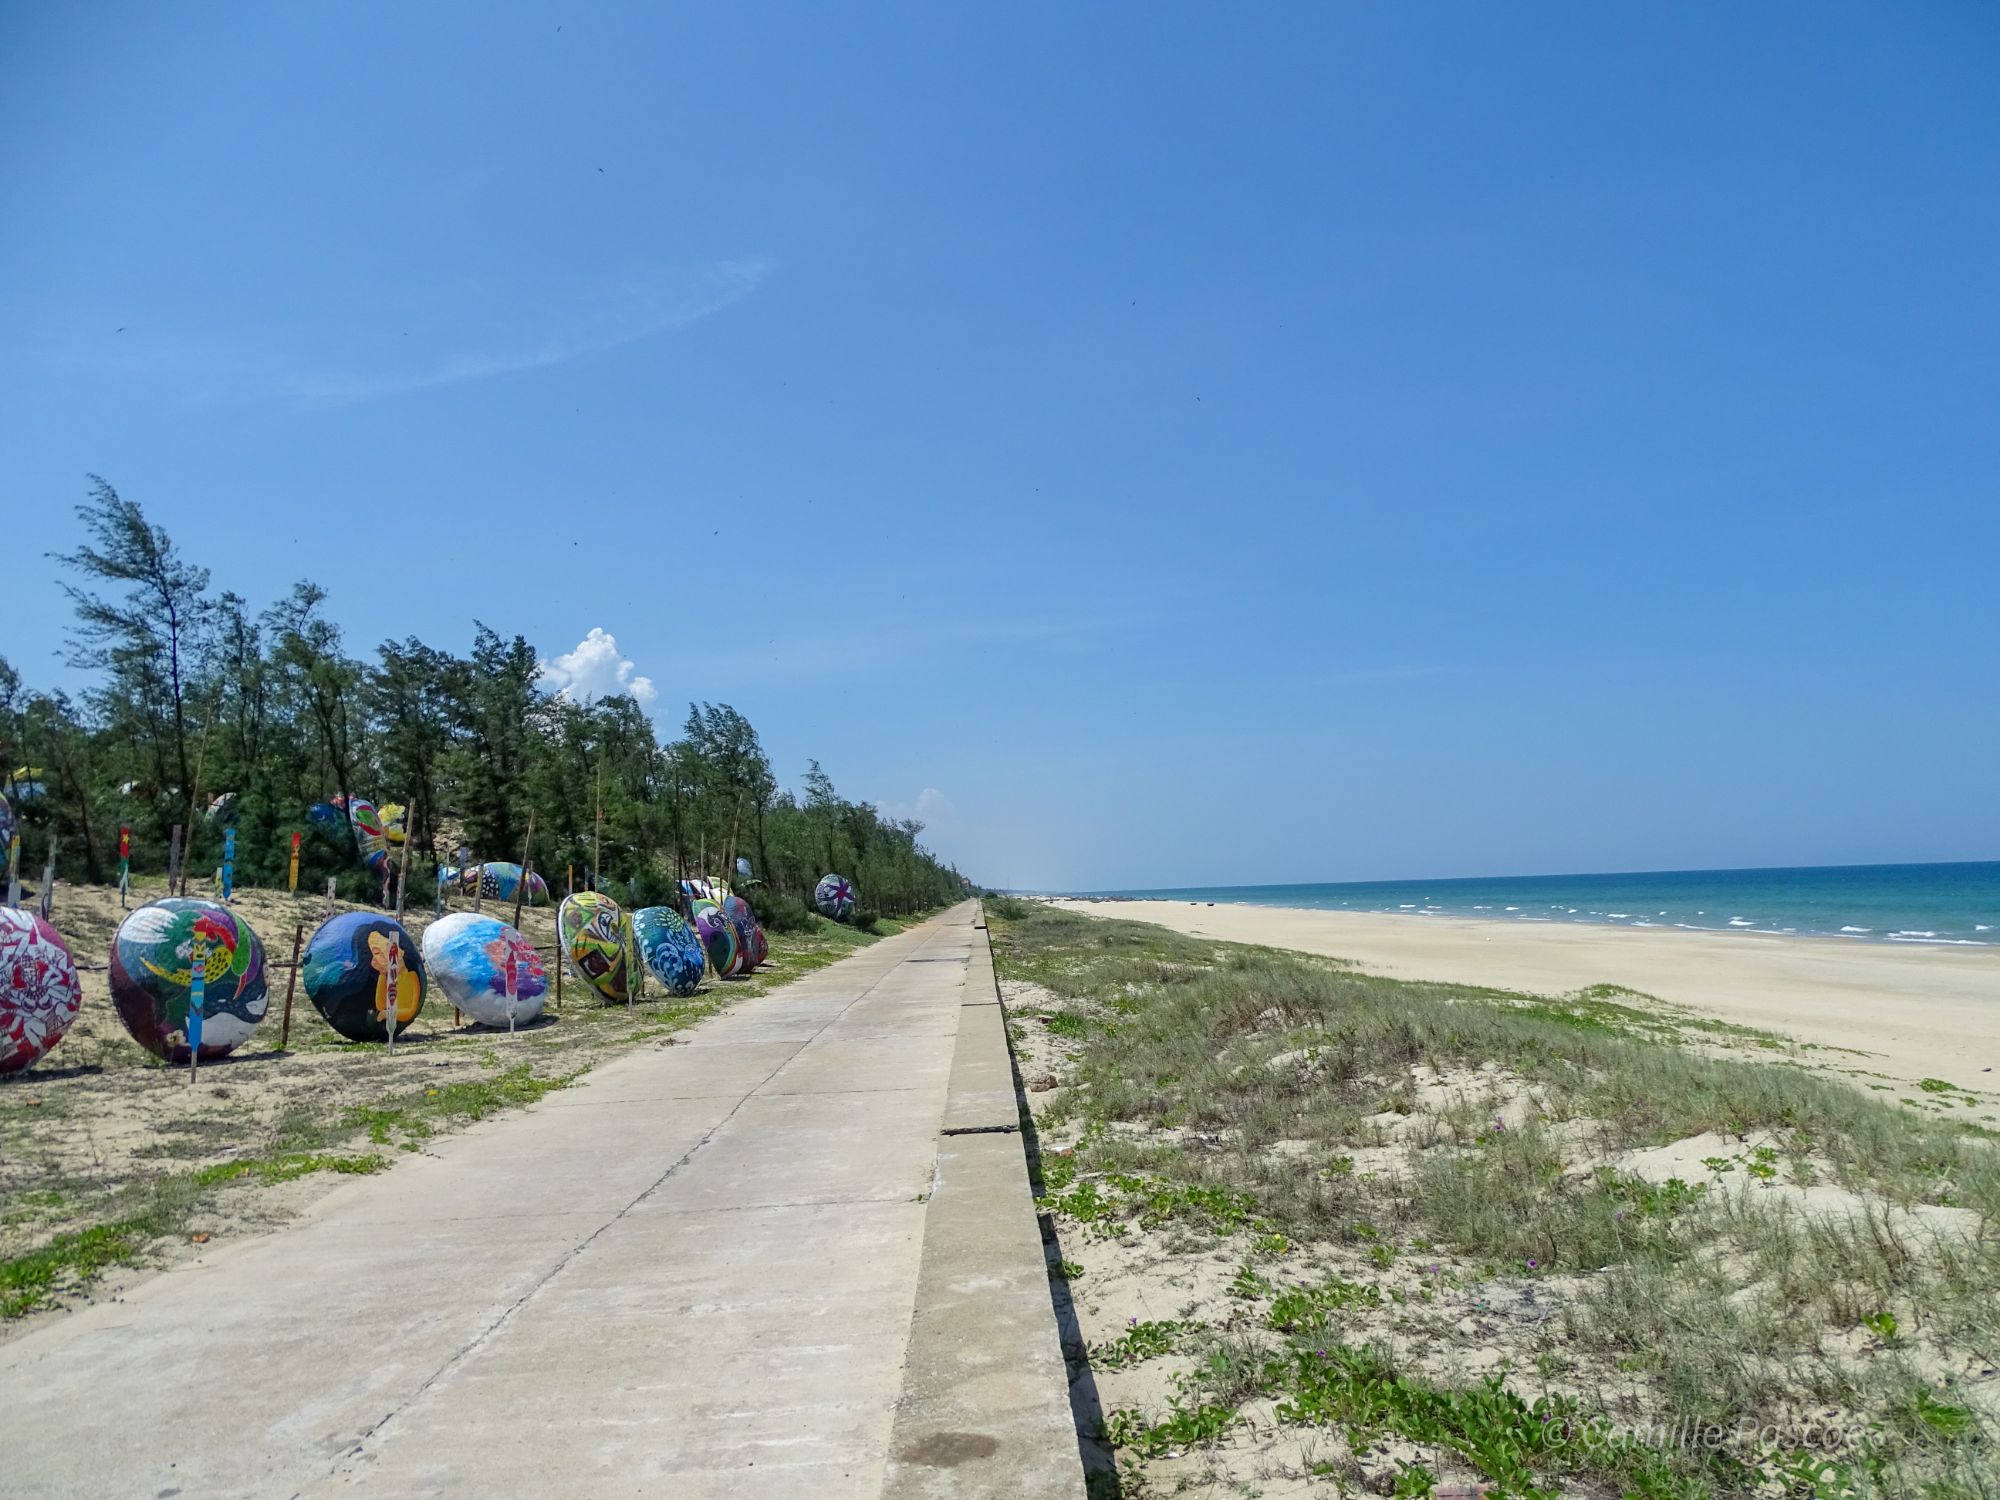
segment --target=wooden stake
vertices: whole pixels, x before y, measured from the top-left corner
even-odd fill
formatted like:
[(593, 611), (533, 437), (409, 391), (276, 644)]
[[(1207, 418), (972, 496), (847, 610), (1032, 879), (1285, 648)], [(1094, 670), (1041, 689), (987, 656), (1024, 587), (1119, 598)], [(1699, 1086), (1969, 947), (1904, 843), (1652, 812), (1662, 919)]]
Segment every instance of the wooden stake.
[(295, 935), (291, 969), (288, 975), (287, 987), (282, 1015), (280, 1053), (287, 1049), (294, 993), (296, 985), (303, 935), (303, 923), (295, 924)]
[(182, 825), (173, 825), (171, 830), (168, 869), (167, 895), (171, 897), (179, 894), (178, 885), (180, 876), (182, 844)]

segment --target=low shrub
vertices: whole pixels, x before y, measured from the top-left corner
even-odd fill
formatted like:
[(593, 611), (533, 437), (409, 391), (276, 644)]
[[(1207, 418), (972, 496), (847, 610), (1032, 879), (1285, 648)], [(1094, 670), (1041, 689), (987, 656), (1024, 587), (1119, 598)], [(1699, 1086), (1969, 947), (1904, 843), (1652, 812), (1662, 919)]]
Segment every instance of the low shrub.
[(797, 934), (814, 931), (820, 919), (801, 897), (771, 893), (756, 898), (752, 904), (760, 922), (769, 934)]

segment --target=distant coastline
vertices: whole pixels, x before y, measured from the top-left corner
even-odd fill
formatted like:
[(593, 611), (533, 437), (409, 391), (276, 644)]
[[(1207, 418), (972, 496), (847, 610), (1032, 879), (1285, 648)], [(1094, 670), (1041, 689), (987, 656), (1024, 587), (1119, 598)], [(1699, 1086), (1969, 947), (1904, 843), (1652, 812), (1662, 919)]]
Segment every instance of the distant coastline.
[(1332, 911), (1835, 938), (1853, 942), (1940, 947), (2000, 947), (2000, 861), (1471, 878), (1441, 880), (1170, 888), (1054, 893), (1085, 901), (1177, 901)]

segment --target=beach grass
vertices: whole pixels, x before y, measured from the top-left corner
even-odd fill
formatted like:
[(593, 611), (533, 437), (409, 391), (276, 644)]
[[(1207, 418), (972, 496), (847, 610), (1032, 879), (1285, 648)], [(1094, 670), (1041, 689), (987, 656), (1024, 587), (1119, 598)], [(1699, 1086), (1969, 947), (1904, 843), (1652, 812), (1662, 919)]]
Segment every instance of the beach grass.
[[(1627, 992), (1588, 992), (1558, 1000), (1360, 975), (1337, 962), (1003, 900), (987, 904), (1013, 1028), (1030, 1070), (1049, 1069), (1034, 1094), (1046, 1206), (1058, 1228), (1088, 1241), (1178, 1240), (1190, 1255), (1220, 1241), (1247, 1246), (1233, 1291), (1255, 1314), (1177, 1327), (1178, 1385), (1161, 1410), (1118, 1415), (1106, 1432), (1138, 1485), (1165, 1454), (1230, 1448), (1228, 1414), (1257, 1408), (1264, 1423), (1338, 1429), (1350, 1439), (1343, 1465), (1383, 1432), (1428, 1449), (1517, 1495), (1575, 1486), (1659, 1496), (1772, 1492), (1810, 1482), (1819, 1493), (1996, 1494), (1992, 1443), (2000, 1361), (2000, 1155), (1982, 1134), (1778, 1060), (1747, 1027), (1719, 1032)], [(1339, 1270), (1301, 1280), (1297, 1245)], [(1711, 1445), (1672, 1439), (1692, 1428), (1736, 1435)], [(1483, 1357), (1479, 1379), (1453, 1378), (1466, 1355)]]

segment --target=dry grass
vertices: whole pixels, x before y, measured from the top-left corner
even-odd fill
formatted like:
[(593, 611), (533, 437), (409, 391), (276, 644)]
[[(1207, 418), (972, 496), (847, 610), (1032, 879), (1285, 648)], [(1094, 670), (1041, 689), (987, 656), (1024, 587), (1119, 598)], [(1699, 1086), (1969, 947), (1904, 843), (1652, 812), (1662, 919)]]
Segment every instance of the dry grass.
[[(84, 971), (84, 1009), (68, 1037), (33, 1069), (0, 1082), (0, 1321), (0, 1331), (17, 1331), (23, 1318), (100, 1292), (104, 1273), (135, 1263), (152, 1266), (170, 1261), (196, 1230), (214, 1239), (279, 1223), (344, 1173), (371, 1170), (425, 1140), (564, 1086), (609, 1055), (665, 1039), (725, 1005), (755, 997), (876, 939), (816, 918), (806, 932), (771, 936), (772, 962), (749, 978), (706, 982), (693, 998), (666, 998), (656, 984), (636, 1006), (607, 1005), (579, 982), (567, 983), (563, 1008), (512, 1035), (456, 1022), (451, 1007), (432, 998), (390, 1055), (382, 1044), (348, 1042), (330, 1029), (300, 992), (295, 998), (289, 1046), (278, 1049), (293, 926), (312, 932), (324, 912), (324, 899), (242, 890), (235, 908), (265, 943), (273, 1001), (264, 1023), (230, 1058), (203, 1065), (191, 1086), (186, 1070), (167, 1067), (128, 1038), (111, 1005), (104, 965), (121, 911), (115, 890), (64, 885), (59, 890), (54, 919)], [(553, 960), (553, 911), (524, 911), (523, 930)], [(408, 924), (420, 937), (429, 909), (409, 914)], [(150, 886), (133, 892), (134, 906), (163, 893)]]

